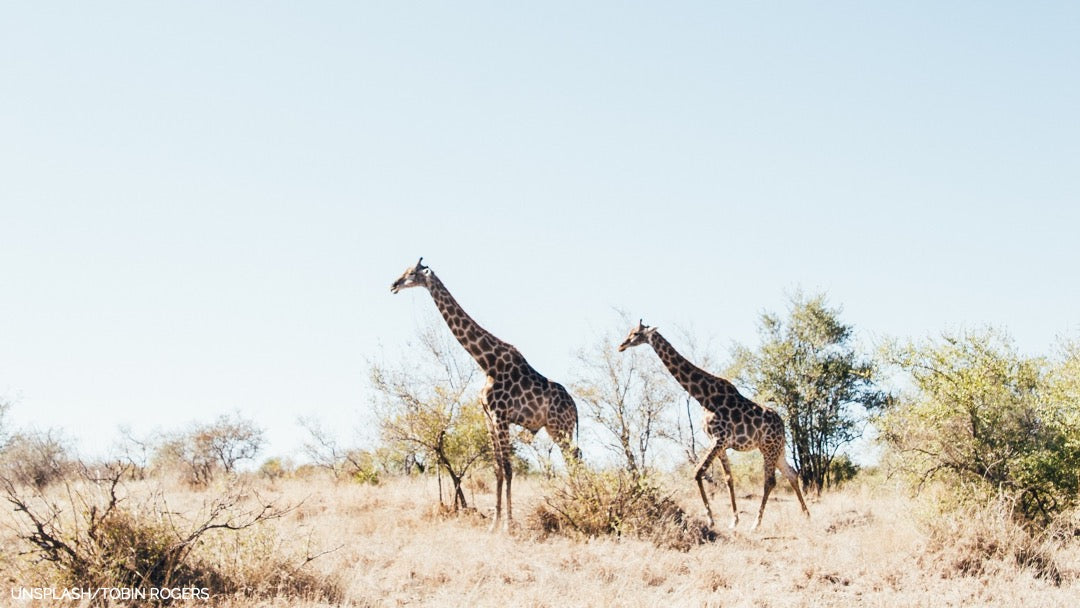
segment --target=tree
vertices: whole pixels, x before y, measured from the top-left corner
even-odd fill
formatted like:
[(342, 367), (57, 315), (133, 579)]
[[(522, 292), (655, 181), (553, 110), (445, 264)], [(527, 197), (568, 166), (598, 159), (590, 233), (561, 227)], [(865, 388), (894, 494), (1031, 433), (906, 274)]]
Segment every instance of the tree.
[(119, 429), (120, 437), (116, 444), (115, 450), (117, 454), (117, 460), (128, 464), (128, 474), (135, 479), (144, 479), (147, 475), (150, 462), (156, 449), (155, 442), (151, 435), (144, 438), (138, 437), (128, 425), (121, 425)]
[(471, 360), (465, 360), (457, 343), (451, 341), (433, 321), (420, 331), (419, 339), (422, 346), (423, 360), (405, 360), (396, 366), (372, 364), (370, 368), (371, 382), (376, 391), (376, 408), (383, 437), (390, 443), (415, 454), (416, 461), (435, 464), (438, 471), (446, 473), (452, 479), (453, 509), (468, 508), (462, 485), (465, 475), (477, 462), (490, 462), (492, 449), (486, 415), (480, 403), (476, 369)]
[(592, 348), (578, 353), (579, 377), (573, 384), (574, 390), (584, 405), (585, 415), (599, 426), (603, 447), (615, 455), (627, 471), (634, 473), (644, 473), (650, 466), (651, 449), (656, 439), (676, 436), (676, 413), (671, 406), (677, 402), (677, 395), (663, 369), (642, 351), (638, 350), (622, 353), (617, 353), (614, 347), (619, 341), (617, 334), (609, 333), (602, 336)]
[(9, 434), (10, 432), (7, 426), (5, 419), (10, 408), (10, 403), (0, 399), (0, 453), (2, 453), (7, 443)]
[(155, 450), (155, 459), (159, 464), (172, 463), (179, 464), (185, 471), (190, 482), (196, 485), (206, 485), (220, 472), (232, 475), (241, 461), (254, 459), (264, 445), (264, 432), (253, 421), (237, 415), (233, 418), (223, 415), (211, 423), (195, 423), (186, 431), (167, 438)]
[(300, 417), (297, 422), (307, 431), (308, 436), (303, 445), (303, 449), (314, 465), (330, 472), (335, 480), (349, 479), (357, 481), (377, 483), (379, 478), (379, 458), (371, 452), (355, 448), (343, 447), (330, 433), (326, 431), (315, 417)]
[(839, 309), (829, 307), (823, 293), (807, 298), (800, 291), (790, 298), (789, 316), (786, 320), (773, 313), (763, 312), (759, 323), (760, 345), (756, 351), (737, 345), (730, 374), (763, 404), (774, 404), (785, 420), (791, 439), (789, 446), (804, 487), (818, 492), (831, 482), (830, 465), (842, 447), (862, 436), (867, 413), (879, 411), (888, 401), (888, 395), (874, 387), (878, 373), (872, 361), (860, 357), (852, 344), (853, 328), (839, 321)]
[(959, 497), (1003, 494), (1014, 502), (1014, 513), (1032, 523), (1045, 524), (1057, 513), (1076, 504), (1080, 481), (1080, 348), (1075, 344), (1066, 344), (1058, 361), (1020, 355), (1009, 337), (996, 329), (942, 335), (941, 340), (892, 345), (887, 348), (888, 358), (907, 374), (914, 388), (886, 412), (880, 423), (885, 441), (895, 452), (900, 470), (910, 474), (918, 487), (934, 477), (952, 481)]

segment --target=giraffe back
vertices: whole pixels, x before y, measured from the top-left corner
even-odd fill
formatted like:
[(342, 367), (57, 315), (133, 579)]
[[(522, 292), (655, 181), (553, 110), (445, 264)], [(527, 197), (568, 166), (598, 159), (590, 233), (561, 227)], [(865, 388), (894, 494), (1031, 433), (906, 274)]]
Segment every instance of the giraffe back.
[(741, 451), (757, 449), (764, 445), (783, 444), (784, 428), (782, 419), (775, 410), (762, 406), (741, 394), (733, 384), (721, 378), (711, 376), (708, 381), (703, 382), (704, 391), (700, 401), (705, 411), (705, 427), (710, 436), (721, 441), (726, 446)]

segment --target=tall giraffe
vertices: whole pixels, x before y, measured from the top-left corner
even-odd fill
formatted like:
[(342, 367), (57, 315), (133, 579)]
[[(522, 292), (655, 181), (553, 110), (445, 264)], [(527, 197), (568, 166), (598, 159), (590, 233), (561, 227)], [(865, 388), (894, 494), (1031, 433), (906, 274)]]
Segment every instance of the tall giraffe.
[(775, 411), (761, 406), (740, 394), (731, 382), (700, 369), (684, 357), (653, 327), (645, 326), (641, 320), (618, 347), (618, 352), (646, 343), (650, 344), (676, 381), (705, 409), (705, 429), (714, 440), (713, 446), (697, 467), (695, 477), (711, 527), (715, 523), (702, 479), (715, 457), (719, 457), (725, 473), (730, 496), (733, 518), (730, 527), (734, 528), (738, 522), (733, 479), (726, 450), (732, 448), (741, 451), (760, 450), (764, 460), (764, 490), (761, 504), (753, 529), (759, 528), (770, 493), (776, 484), (775, 470), (779, 469), (795, 491), (804, 514), (808, 517), (809, 513), (799, 487), (797, 473), (784, 457), (785, 433), (783, 421)]
[(491, 529), (498, 528), (502, 513), (502, 488), (505, 480), (506, 510), (505, 528), (510, 529), (512, 521), (511, 481), (512, 475), (509, 424), (516, 424), (534, 433), (545, 427), (566, 458), (579, 458), (579, 452), (573, 444), (573, 437), (578, 421), (576, 403), (563, 386), (548, 379), (532, 368), (516, 347), (499, 339), (483, 328), (467, 314), (432, 270), (423, 265), (421, 257), (416, 265), (407, 269), (391, 286), (392, 294), (406, 288), (423, 287), (427, 289), (454, 336), (485, 372), (488, 380), (481, 392), (481, 401), (486, 413), (493, 446), (496, 481), (496, 515)]

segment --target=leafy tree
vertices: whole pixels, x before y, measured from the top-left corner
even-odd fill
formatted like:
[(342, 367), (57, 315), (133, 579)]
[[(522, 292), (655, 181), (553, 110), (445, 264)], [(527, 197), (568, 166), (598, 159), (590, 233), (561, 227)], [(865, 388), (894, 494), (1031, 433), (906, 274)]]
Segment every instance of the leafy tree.
[(376, 401), (380, 427), (385, 439), (402, 450), (412, 452), (418, 462), (435, 464), (438, 471), (447, 473), (453, 485), (454, 509), (466, 508), (467, 504), (462, 485), (465, 475), (477, 462), (490, 462), (492, 449), (487, 418), (480, 403), (476, 369), (472, 362), (463, 358), (456, 342), (450, 342), (434, 323), (429, 323), (419, 336), (424, 356), (422, 360), (405, 360), (395, 367), (372, 364), (370, 370), (372, 384), (376, 391)]
[(258, 472), (260, 476), (266, 479), (273, 480), (283, 479), (292, 473), (296, 469), (290, 458), (271, 457), (265, 460), (259, 468)]
[(862, 436), (866, 412), (875, 412), (886, 404), (889, 396), (875, 387), (877, 371), (872, 361), (859, 357), (852, 342), (853, 327), (840, 322), (840, 309), (828, 307), (824, 294), (806, 297), (800, 292), (792, 296), (787, 320), (771, 312), (762, 313), (759, 326), (761, 345), (755, 351), (737, 345), (730, 375), (754, 394), (759, 402), (774, 404), (785, 420), (791, 439), (789, 445), (795, 465), (806, 488), (818, 491), (833, 481), (830, 466), (842, 447)]
[(889, 346), (888, 357), (909, 375), (914, 388), (880, 419), (884, 439), (896, 451), (899, 466), (919, 484), (940, 476), (978, 497), (1000, 492), (1014, 501), (1016, 514), (1033, 523), (1047, 523), (1054, 514), (1076, 504), (1080, 482), (1080, 351), (1076, 344), (1066, 345), (1059, 361), (1021, 356), (1003, 331), (985, 330), (943, 335), (940, 340)]

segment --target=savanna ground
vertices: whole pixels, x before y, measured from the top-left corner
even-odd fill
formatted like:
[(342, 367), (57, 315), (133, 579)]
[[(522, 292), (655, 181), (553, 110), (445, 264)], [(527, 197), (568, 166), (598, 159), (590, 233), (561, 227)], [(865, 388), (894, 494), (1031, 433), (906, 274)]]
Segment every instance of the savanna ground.
[[(281, 517), (244, 530), (207, 533), (195, 549), (198, 557), (251, 584), (251, 592), (222, 594), (172, 605), (248, 607), (267, 606), (678, 606), (1069, 606), (1080, 596), (1080, 541), (1074, 534), (1030, 537), (1016, 527), (999, 505), (944, 514), (933, 507), (941, 497), (912, 498), (888, 479), (866, 475), (810, 501), (811, 519), (804, 519), (790, 490), (779, 486), (769, 503), (761, 530), (750, 532), (760, 497), (759, 480), (747, 479), (737, 485), (741, 524), (728, 531), (726, 487), (712, 486), (718, 527), (715, 539), (681, 549), (631, 537), (584, 538), (543, 532), (536, 513), (556, 482), (533, 478), (514, 479), (517, 528), (511, 535), (488, 532), (494, 497), (480, 475), (468, 485), (469, 500), (480, 509), (454, 515), (439, 507), (437, 480), (431, 477), (393, 478), (377, 484), (335, 483), (326, 478), (253, 480), (245, 501), (296, 506)], [(10, 588), (59, 586), (49, 563), (37, 562), (17, 533), (17, 515), (8, 511), (0, 528), (0, 580)], [(179, 483), (146, 480), (125, 484), (131, 503), (156, 493), (166, 498), (172, 515), (194, 520), (222, 487), (195, 490)], [(702, 510), (691, 478), (674, 475), (661, 481), (676, 503), (698, 520)], [(61, 603), (14, 599), (5, 587), (0, 605), (41, 606)], [(63, 483), (49, 488), (45, 494), (62, 504), (69, 494)]]

